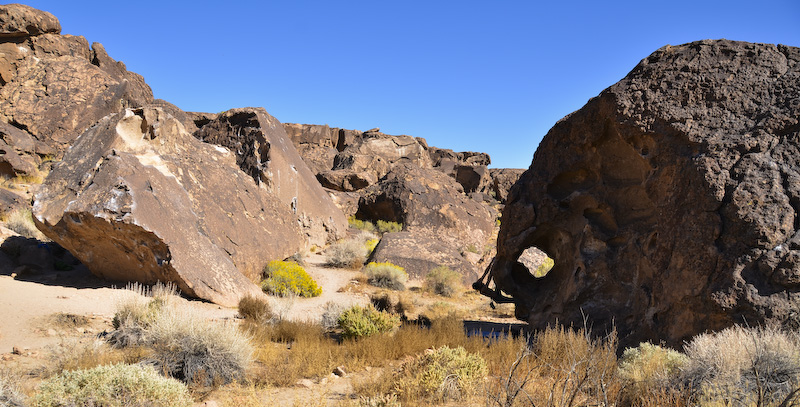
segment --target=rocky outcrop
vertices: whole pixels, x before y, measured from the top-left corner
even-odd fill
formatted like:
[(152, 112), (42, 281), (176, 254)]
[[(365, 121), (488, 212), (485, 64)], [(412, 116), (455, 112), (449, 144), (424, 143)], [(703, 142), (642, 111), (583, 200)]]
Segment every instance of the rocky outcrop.
[(235, 153), (237, 163), (243, 172), (251, 176), (256, 183), (280, 199), (284, 206), (293, 213), (307, 235), (308, 243), (320, 246), (344, 236), (347, 229), (347, 219), (322, 188), (312, 173), (298, 154), (280, 122), (269, 114), (262, 108), (240, 108), (221, 113), (213, 120), (194, 133), (195, 137), (205, 142), (226, 147)]
[[(57, 19), (48, 13), (17, 4), (0, 5), (0, 120), (26, 132), (55, 151), (56, 157), (60, 156), (80, 133), (106, 115), (120, 111), (127, 107), (145, 105), (153, 100), (152, 92), (140, 75), (126, 71), (125, 65), (110, 58), (100, 43), (95, 43), (90, 46), (84, 37), (59, 34), (60, 26)], [(10, 146), (18, 150), (22, 147)]]
[(306, 125), (290, 123), (284, 123), (283, 127), (289, 137), (294, 144), (300, 155), (315, 175), (333, 168), (334, 162), (334, 158), (338, 152), (336, 148), (339, 138), (339, 129), (332, 129), (326, 125)]
[(261, 292), (249, 279), (256, 278), (267, 261), (287, 257), (305, 244), (295, 216), (281, 199), (256, 184), (253, 178), (239, 169), (236, 154), (222, 147), (200, 142), (187, 132), (179, 121), (158, 108), (128, 109), (104, 118), (78, 138), (35, 195), (34, 213), (37, 227), (83, 262), (95, 274), (106, 279), (147, 283), (174, 282), (186, 294), (233, 307), (243, 294)]
[(509, 192), (512, 186), (517, 182), (524, 171), (523, 169), (489, 169), (489, 178), (491, 179), (489, 187), (489, 193), (493, 194), (496, 200), (502, 203), (506, 201)]
[(489, 210), (484, 206), (466, 196), (458, 183), (444, 174), (432, 169), (424, 169), (410, 165), (398, 165), (383, 180), (363, 191), (356, 217), (360, 219), (393, 221), (404, 224), (404, 231), (423, 231), (463, 250), (469, 247), (482, 248), (486, 243), (492, 232), (494, 222)]
[[(458, 247), (446, 239), (442, 239), (439, 235), (427, 233), (417, 230), (413, 232), (406, 231), (384, 234), (369, 260), (377, 262), (388, 262), (403, 267), (412, 278), (424, 278), (433, 269), (440, 266), (446, 266), (460, 274), (464, 283), (473, 282), (478, 275), (476, 264), (481, 256)], [(478, 256), (474, 264), (467, 259), (474, 256)]]
[[(616, 324), (623, 346), (645, 340), (663, 341), (676, 346), (693, 335), (746, 321), (750, 326), (773, 321), (797, 326), (800, 307), (800, 160), (800, 54), (799, 48), (719, 40), (663, 47), (642, 61), (625, 78), (555, 125), (545, 136), (529, 168), (511, 190), (503, 215), (496, 259), (490, 275), (499, 290), (476, 284), (486, 293), (504, 301), (499, 289), (514, 298), (517, 316), (540, 328), (555, 321), (580, 324), (584, 314), (599, 332)], [(531, 246), (539, 247), (555, 260), (555, 268), (538, 280), (516, 259)]]

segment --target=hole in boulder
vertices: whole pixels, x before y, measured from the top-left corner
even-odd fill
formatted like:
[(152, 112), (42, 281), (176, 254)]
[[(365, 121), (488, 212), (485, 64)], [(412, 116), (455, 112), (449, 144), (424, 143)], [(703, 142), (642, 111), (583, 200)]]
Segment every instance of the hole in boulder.
[(548, 254), (537, 247), (533, 246), (525, 249), (519, 257), (518, 262), (525, 266), (533, 277), (538, 278), (543, 278), (553, 269), (555, 262)]

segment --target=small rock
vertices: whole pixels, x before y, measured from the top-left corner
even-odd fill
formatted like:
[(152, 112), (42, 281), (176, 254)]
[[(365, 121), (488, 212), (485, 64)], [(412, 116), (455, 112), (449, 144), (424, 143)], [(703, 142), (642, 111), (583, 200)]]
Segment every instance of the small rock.
[(85, 328), (81, 327), (76, 327), (75, 329), (78, 334), (84, 334), (86, 332)]
[(51, 328), (47, 330), (46, 333), (47, 336), (56, 336), (57, 334), (57, 332), (53, 329)]
[(0, 359), (4, 361), (8, 361), (13, 359), (13, 356), (10, 354), (3, 354), (1, 358), (0, 356)]
[(301, 379), (297, 381), (297, 386), (305, 388), (312, 388), (314, 384), (310, 379)]
[(344, 377), (346, 374), (345, 370), (344, 370), (343, 366), (338, 366), (340, 367), (336, 367), (333, 371), (333, 374), (340, 377)]
[(18, 347), (14, 346), (12, 348), (12, 354), (17, 355), (21, 355), (22, 352), (21, 351)]

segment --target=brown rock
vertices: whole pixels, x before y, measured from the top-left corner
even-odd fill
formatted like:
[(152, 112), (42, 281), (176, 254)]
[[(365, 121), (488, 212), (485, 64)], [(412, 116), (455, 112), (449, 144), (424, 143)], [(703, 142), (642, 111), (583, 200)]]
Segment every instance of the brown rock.
[(21, 4), (9, 4), (0, 6), (0, 39), (16, 38), (39, 35), (46, 33), (60, 33), (61, 27), (57, 18), (50, 13), (35, 9), (29, 6)]
[(381, 181), (363, 191), (356, 217), (360, 219), (393, 221), (405, 224), (405, 230), (412, 231), (419, 230), (437, 235), (441, 240), (448, 240), (463, 248), (471, 246), (483, 247), (492, 233), (494, 222), (487, 208), (464, 195), (460, 185), (454, 180), (441, 172), (431, 169), (424, 169), (408, 165), (398, 165)]
[[(502, 218), (497, 257), (490, 274), (497, 286), (515, 299), (517, 316), (538, 328), (554, 322), (580, 324), (585, 314), (597, 332), (615, 325), (623, 345), (662, 340), (675, 347), (698, 333), (745, 322), (750, 325), (774, 322), (797, 326), (800, 307), (800, 246), (797, 218), (800, 208), (800, 58), (799, 48), (718, 40), (663, 47), (639, 63), (628, 76), (555, 125), (540, 144), (532, 164), (512, 188)], [(516, 259), (532, 245), (542, 249), (555, 260), (555, 266), (545, 278), (537, 279)]]
[(350, 192), (360, 190), (376, 183), (378, 180), (374, 172), (365, 171), (335, 170), (321, 172), (317, 175), (317, 179), (323, 187), (339, 191)]
[(186, 294), (228, 306), (236, 305), (241, 295), (261, 292), (248, 278), (256, 278), (268, 260), (290, 256), (304, 244), (296, 219), (282, 200), (255, 184), (252, 178), (241, 171), (236, 164), (236, 156), (223, 148), (203, 143), (193, 138), (176, 119), (157, 108), (132, 109), (106, 117), (85, 132), (68, 151), (62, 162), (56, 165), (35, 197), (34, 212), (37, 227), (79, 259), (95, 274), (106, 279), (148, 283), (173, 282)]
[(438, 235), (417, 230), (413, 232), (397, 232), (384, 234), (369, 261), (382, 262), (388, 262), (403, 267), (412, 278), (424, 278), (430, 271), (439, 266), (446, 266), (462, 275), (463, 283), (473, 282), (477, 276), (477, 268), (462, 253), (467, 254), (460, 245), (448, 239), (443, 239)]
[(270, 115), (262, 108), (231, 109), (219, 114), (217, 118), (204, 126), (195, 133), (195, 137), (206, 142), (224, 146), (235, 153), (239, 167), (265, 189), (271, 192), (283, 202), (284, 206), (292, 211), (303, 226), (308, 238), (308, 243), (320, 246), (344, 236), (347, 229), (347, 220), (344, 215), (331, 200), (294, 148), (279, 121)]
[(504, 203), (512, 186), (514, 185), (525, 170), (523, 169), (490, 169), (489, 174), (491, 181), (489, 190), (499, 202)]

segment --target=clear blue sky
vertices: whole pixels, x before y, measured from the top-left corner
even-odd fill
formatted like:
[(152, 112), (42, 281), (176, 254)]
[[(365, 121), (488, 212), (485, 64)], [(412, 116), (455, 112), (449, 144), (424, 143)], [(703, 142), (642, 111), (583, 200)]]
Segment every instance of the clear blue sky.
[(282, 122), (298, 122), (364, 130), (377, 126), (388, 134), (407, 134), (426, 138), (429, 144), (458, 151), (480, 151), (490, 153), (494, 167), (527, 168), (542, 137), (555, 122), (625, 76), (642, 59), (664, 45), (719, 38), (800, 46), (800, 0), (726, 1), (564, 1), (560, 2), (516, 1), (308, 1), (302, 0), (272, 1), (85, 1), (43, 0), (24, 3), (54, 13), (61, 21), (63, 34), (82, 35), (105, 46), (111, 57), (126, 63), (128, 69), (143, 75), (157, 98), (168, 100), (184, 110), (214, 112), (245, 106), (262, 106)]

